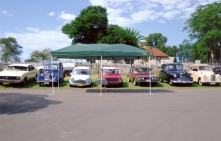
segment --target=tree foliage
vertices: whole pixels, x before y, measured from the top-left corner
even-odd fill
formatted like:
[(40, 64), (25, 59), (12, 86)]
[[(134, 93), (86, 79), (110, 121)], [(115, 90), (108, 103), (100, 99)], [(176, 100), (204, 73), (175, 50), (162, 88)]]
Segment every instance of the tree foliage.
[(7, 37), (9, 38), (1, 38), (0, 41), (0, 58), (1, 62), (20, 62), (21, 60), (22, 49), (23, 47), (19, 45), (15, 38), (11, 37)]
[(74, 19), (69, 23), (68, 23), (62, 27), (62, 31), (65, 35), (66, 33), (71, 40), (72, 38), (72, 44), (79, 43), (97, 43), (97, 41), (101, 39), (105, 34), (106, 36), (106, 31), (108, 24), (108, 20), (107, 15), (106, 8), (99, 6), (89, 6), (85, 9), (84, 9), (81, 11), (79, 16)]
[(162, 51), (165, 52), (166, 50), (166, 46), (167, 38), (160, 33), (152, 33), (154, 34), (149, 34), (149, 36), (145, 38), (146, 42), (147, 47), (148, 46), (151, 46), (155, 48), (157, 48)]
[(138, 47), (136, 36), (135, 36), (121, 27), (117, 25), (109, 25), (107, 28), (107, 32), (106, 36), (102, 37), (98, 42), (98, 43), (115, 44), (121, 43), (129, 45)]
[(215, 57), (214, 58), (218, 60), (219, 58), (220, 60), (221, 40), (221, 7), (221, 1), (217, 2), (215, 2), (211, 4), (203, 5), (198, 6), (195, 12), (191, 14), (191, 17), (187, 21), (184, 28), (182, 29), (188, 31), (190, 39), (196, 41), (193, 46), (193, 51), (197, 51), (193, 53), (193, 58), (202, 60), (204, 62), (211, 57), (211, 49), (213, 52)]
[(179, 57), (179, 60), (183, 61), (181, 62), (186, 61), (191, 61), (193, 57), (192, 56), (194, 55), (192, 51), (192, 46), (193, 46), (191, 42), (188, 40), (183, 40), (182, 44), (179, 45), (177, 56)]
[(51, 49), (50, 48), (46, 48), (42, 51), (40, 51), (36, 50), (30, 53), (30, 59), (26, 59), (25, 62), (41, 62), (46, 60), (50, 60), (50, 55)]
[(143, 40), (145, 40), (145, 37), (141, 35), (140, 36), (140, 31), (134, 30), (135, 29), (126, 28), (125, 30), (130, 34), (136, 37), (137, 42), (138, 46), (140, 45), (140, 41)]

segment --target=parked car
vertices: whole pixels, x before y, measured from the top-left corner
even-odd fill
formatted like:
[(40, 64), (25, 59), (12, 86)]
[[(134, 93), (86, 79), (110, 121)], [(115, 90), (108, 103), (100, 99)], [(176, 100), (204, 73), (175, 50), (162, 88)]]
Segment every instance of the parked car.
[(133, 82), (136, 87), (137, 84), (144, 83), (151, 83), (152, 86), (156, 86), (158, 81), (158, 77), (154, 74), (149, 66), (139, 65), (137, 66), (132, 66), (130, 69), (129, 73), (127, 75), (128, 82)]
[(120, 74), (119, 75), (119, 71), (118, 68), (114, 67), (105, 67), (103, 68), (102, 69), (102, 78), (106, 79), (108, 84), (108, 86), (115, 86), (122, 87), (123, 85), (123, 80)]
[(59, 82), (63, 82), (64, 80), (65, 74), (64, 74), (62, 62), (57, 61), (53, 61), (51, 62), (45, 62), (43, 66), (43, 70), (41, 70), (37, 77), (37, 81), (39, 84), (39, 86), (46, 85), (51, 85), (52, 83), (56, 85), (58, 85)]
[(210, 65), (204, 64), (195, 64), (191, 66), (190, 65), (189, 73), (191, 73), (193, 77), (193, 81), (197, 83), (202, 86), (202, 85), (207, 84), (219, 86), (221, 81), (221, 76), (219, 74), (215, 74), (213, 71), (212, 67)]
[(23, 86), (26, 85), (27, 81), (31, 80), (35, 80), (39, 72), (38, 71), (33, 65), (29, 64), (10, 64), (5, 70), (0, 72), (0, 84), (5, 85), (7, 85), (15, 83), (19, 83), (23, 85)]
[(90, 86), (92, 85), (92, 81), (91, 72), (89, 67), (76, 67), (72, 70), (71, 75), (69, 82), (69, 85), (70, 87), (75, 86)]
[(158, 77), (159, 75), (159, 80), (160, 82), (164, 82), (165, 79), (171, 86), (175, 84), (183, 84), (191, 86), (193, 82), (193, 79), (191, 74), (186, 72), (184, 69), (184, 65), (179, 63), (164, 63), (166, 64), (162, 64), (161, 69), (159, 72)]
[(216, 75), (217, 74), (221, 75), (221, 67), (215, 67), (214, 69), (213, 67), (213, 71)]

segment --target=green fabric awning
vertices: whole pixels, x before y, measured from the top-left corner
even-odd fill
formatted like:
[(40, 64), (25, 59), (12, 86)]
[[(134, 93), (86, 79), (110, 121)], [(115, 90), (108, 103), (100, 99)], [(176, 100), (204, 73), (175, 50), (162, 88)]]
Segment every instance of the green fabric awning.
[(150, 56), (151, 53), (149, 51), (138, 48), (133, 46), (122, 44), (82, 44), (78, 43), (78, 44), (73, 45), (62, 48), (58, 50), (52, 51), (51, 53), (53, 57), (64, 58), (83, 59), (95, 59), (100, 58), (101, 55), (103, 59), (120, 59), (124, 58), (128, 59), (137, 58), (141, 58), (145, 57)]

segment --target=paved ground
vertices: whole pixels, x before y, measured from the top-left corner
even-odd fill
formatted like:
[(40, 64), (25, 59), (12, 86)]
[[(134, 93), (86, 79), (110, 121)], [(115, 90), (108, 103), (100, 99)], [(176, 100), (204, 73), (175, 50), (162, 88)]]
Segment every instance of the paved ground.
[(52, 89), (0, 89), (0, 140), (3, 141), (221, 141), (221, 88), (211, 88), (191, 89), (185, 88), (165, 90), (155, 89), (151, 91), (153, 95), (149, 95), (149, 90), (137, 91), (113, 91), (105, 93), (101, 95), (93, 90), (78, 90), (72, 89), (65, 89), (55, 90), (55, 95), (47, 95), (52, 93)]

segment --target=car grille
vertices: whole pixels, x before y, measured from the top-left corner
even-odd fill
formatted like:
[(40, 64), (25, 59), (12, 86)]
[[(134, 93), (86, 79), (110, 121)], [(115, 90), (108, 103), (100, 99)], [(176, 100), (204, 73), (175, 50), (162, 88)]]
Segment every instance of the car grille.
[(117, 78), (106, 78), (107, 81), (119, 81), (119, 79)]
[(18, 80), (17, 77), (5, 76), (0, 76), (0, 79), (7, 80)]
[(211, 75), (210, 81), (215, 81), (215, 75)]
[(86, 84), (86, 81), (84, 80), (76, 80), (72, 83), (82, 84)]

